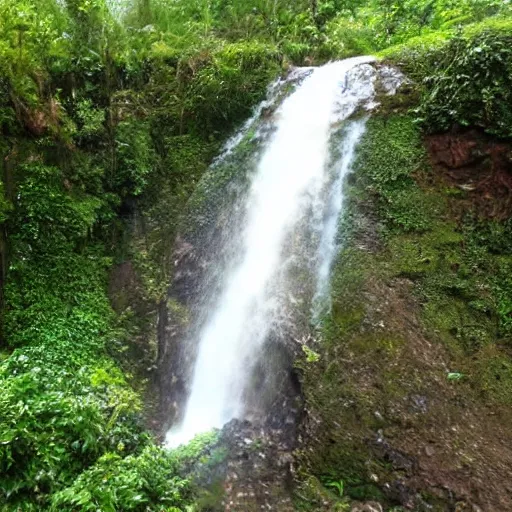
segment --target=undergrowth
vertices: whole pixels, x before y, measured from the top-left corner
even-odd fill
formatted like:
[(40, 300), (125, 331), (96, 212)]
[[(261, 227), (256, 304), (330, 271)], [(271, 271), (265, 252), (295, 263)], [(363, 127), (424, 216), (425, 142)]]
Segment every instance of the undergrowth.
[(381, 55), (387, 60), (400, 66), (409, 76), (417, 81), (422, 96), (421, 101), (415, 112), (418, 120), (427, 132), (445, 131), (454, 126), (467, 127), (479, 127), (492, 134), (501, 137), (512, 137), (512, 115), (510, 93), (512, 81), (511, 62), (512, 24), (509, 19), (492, 19), (479, 23), (473, 24), (450, 34), (441, 32), (412, 39), (399, 46), (386, 49)]

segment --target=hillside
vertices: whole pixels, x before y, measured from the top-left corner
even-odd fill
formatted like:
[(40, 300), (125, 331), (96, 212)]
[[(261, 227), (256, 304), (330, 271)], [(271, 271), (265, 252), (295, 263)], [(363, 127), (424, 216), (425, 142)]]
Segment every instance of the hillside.
[[(510, 408), (512, 397), (511, 165), (512, 161), (512, 5), (503, 0), (369, 0), (257, 1), (227, 0), (141, 0), (129, 4), (90, 0), (0, 0), (0, 153), (4, 164), (0, 191), (1, 319), (0, 360), (0, 511), (139, 511), (292, 510), (413, 510), (506, 512), (512, 510)], [(379, 89), (346, 177), (338, 237), (341, 245), (329, 275), (329, 306), (313, 321), (303, 313), (312, 287), (298, 263), (293, 281), (303, 292), (302, 299), (288, 299), (293, 321), (283, 344), (263, 349), (277, 399), (253, 389), (254, 410), (266, 410), (264, 421), (231, 421), (222, 432), (205, 433), (173, 451), (161, 444), (169, 427), (179, 420), (190, 389), (191, 358), (182, 351), (195, 305), (210, 293), (202, 285), (222, 254), (223, 232), (236, 239), (231, 207), (248, 184), (246, 173), (267, 145), (279, 119), (279, 106), (302, 85), (294, 76), (296, 66), (314, 66), (362, 55), (376, 55), (373, 70), (399, 69), (405, 79), (395, 95)], [(242, 134), (226, 159), (212, 166), (232, 135)], [(238, 132), (261, 104), (257, 124)], [(305, 235), (298, 232), (286, 242), (290, 251)], [(278, 84), (273, 102), (263, 103), (272, 83)], [(338, 124), (363, 117), (361, 108)]]

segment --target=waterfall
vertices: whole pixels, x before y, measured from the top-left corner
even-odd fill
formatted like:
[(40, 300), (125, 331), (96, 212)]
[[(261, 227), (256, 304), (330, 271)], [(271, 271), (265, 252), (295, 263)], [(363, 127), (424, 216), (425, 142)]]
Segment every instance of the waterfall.
[[(188, 400), (182, 422), (167, 434), (167, 445), (174, 446), (186, 442), (198, 433), (222, 426), (231, 419), (244, 417), (246, 405), (243, 399), (250, 384), (251, 370), (269, 336), (279, 331), (289, 295), (295, 293), (296, 287), (286, 268), (298, 254), (307, 261), (314, 288), (309, 309), (317, 316), (329, 299), (329, 273), (338, 249), (338, 222), (343, 205), (343, 181), (351, 166), (356, 146), (364, 131), (366, 111), (374, 107), (375, 83), (379, 73), (370, 57), (359, 57), (329, 64), (312, 70), (272, 115), (268, 137), (253, 174), (244, 202), (243, 220), (237, 228), (236, 236), (222, 243), (233, 245), (224, 252), (232, 258), (207, 319), (199, 330), (198, 349)], [(242, 136), (235, 136), (226, 147), (229, 153), (240, 141)]]
[(338, 229), (338, 224), (344, 202), (343, 185), (344, 180), (351, 168), (355, 153), (356, 147), (365, 130), (366, 118), (362, 118), (351, 123), (348, 128), (345, 136), (342, 141), (342, 145), (339, 158), (336, 163), (337, 175), (328, 192), (323, 221), (320, 227), (320, 240), (317, 251), (316, 280), (315, 294), (313, 299), (312, 312), (313, 322), (318, 321), (326, 306), (329, 306), (328, 301), (330, 289), (330, 276), (332, 264), (338, 251), (337, 235)]

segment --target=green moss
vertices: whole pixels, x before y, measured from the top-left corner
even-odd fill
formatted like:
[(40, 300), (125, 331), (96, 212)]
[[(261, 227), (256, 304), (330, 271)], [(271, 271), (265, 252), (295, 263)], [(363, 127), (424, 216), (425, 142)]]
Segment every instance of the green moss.
[(167, 308), (176, 323), (183, 326), (187, 326), (189, 323), (189, 318), (190, 314), (187, 308), (176, 300), (169, 298), (167, 301)]
[[(500, 318), (501, 330), (506, 329), (509, 311), (508, 300), (508, 279), (505, 275), (508, 262), (501, 254), (502, 248), (494, 249), (491, 243), (504, 235), (503, 228), (492, 227), (497, 223), (480, 221), (475, 224), (473, 217), (466, 217), (462, 223), (452, 216), (450, 203), (460, 198), (430, 179), (423, 151), (419, 146), (418, 130), (409, 117), (397, 117), (394, 121), (378, 120), (368, 126), (367, 140), (361, 148), (356, 169), (360, 185), (376, 192), (381, 217), (387, 222), (386, 245), (380, 265), (388, 276), (403, 276), (417, 281), (416, 291), (423, 303), (425, 321), (433, 331), (439, 334), (456, 353), (458, 349), (470, 352), (497, 340), (496, 319)], [(497, 280), (492, 276), (504, 268), (504, 274)], [(405, 152), (400, 150), (412, 139), (412, 144)], [(398, 169), (391, 168), (396, 162)], [(416, 153), (410, 152), (416, 146)], [(499, 312), (502, 303), (503, 314)]]
[(406, 114), (413, 108), (417, 107), (420, 97), (420, 92), (417, 86), (414, 84), (404, 83), (397, 92), (398, 93), (392, 95), (385, 93), (380, 93), (380, 88), (378, 83), (376, 88), (378, 94), (376, 100), (380, 104), (377, 108), (377, 112), (379, 116), (388, 117), (392, 115), (402, 114)]
[(224, 205), (232, 203), (240, 192), (240, 188), (246, 184), (248, 175), (255, 163), (255, 157), (258, 147), (251, 134), (247, 134), (238, 146), (224, 159), (207, 171), (195, 188), (187, 205), (186, 212), (182, 225), (185, 232), (200, 231), (217, 219), (217, 215), (223, 210)]
[(438, 221), (431, 225), (431, 230), (427, 232), (414, 234), (398, 233), (388, 237), (385, 258), (387, 258), (390, 275), (404, 276), (415, 279), (438, 272), (443, 269), (451, 267), (460, 263), (460, 245), (463, 240), (455, 225)]
[(426, 154), (422, 144), (420, 134), (411, 117), (403, 115), (389, 117), (375, 117), (369, 120), (367, 129), (360, 146), (354, 168), (359, 181), (359, 188), (377, 199), (380, 213), (389, 228), (404, 231), (424, 231), (429, 229), (439, 210), (439, 198), (435, 195), (425, 194), (414, 180), (414, 176), (426, 172), (425, 166)]
[(358, 336), (350, 343), (349, 348), (354, 351), (357, 357), (364, 357), (365, 355), (369, 355), (373, 356), (377, 352), (384, 360), (396, 358), (395, 357), (405, 342), (395, 337), (376, 334), (371, 334), (366, 337)]

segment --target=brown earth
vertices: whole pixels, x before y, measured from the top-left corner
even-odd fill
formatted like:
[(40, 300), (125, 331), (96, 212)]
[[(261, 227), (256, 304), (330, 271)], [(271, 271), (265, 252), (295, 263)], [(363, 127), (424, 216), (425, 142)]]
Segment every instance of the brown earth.
[(367, 293), (380, 304), (380, 311), (368, 311), (367, 322), (372, 325), (383, 325), (382, 329), (404, 338), (404, 344), (384, 370), (393, 377), (383, 377), (383, 367), (372, 367), (372, 362), (368, 362), (367, 371), (360, 367), (362, 362), (358, 355), (349, 353), (347, 368), (352, 374), (354, 384), (362, 390), (378, 389), (388, 385), (387, 379), (395, 379), (401, 395), (386, 399), (379, 391), (373, 393), (383, 419), (382, 427), (370, 442), (374, 455), (392, 465), (394, 472), (393, 478), (383, 484), (387, 495), (411, 510), (422, 505), (417, 495), (426, 492), (460, 510), (507, 511), (512, 509), (512, 433), (510, 429), (511, 411), (488, 406), (474, 398), (471, 390), (465, 385), (454, 384), (447, 379), (447, 373), (454, 370), (452, 360), (441, 344), (424, 332), (418, 320), (418, 307), (411, 295), (411, 283), (400, 279), (389, 283), (369, 282)]
[(476, 130), (466, 131), (468, 132), (433, 135), (426, 138), (426, 144), (433, 167), (440, 172), (453, 184), (468, 193), (468, 200), (478, 211), (482, 215), (502, 220), (508, 218), (512, 215), (512, 143), (498, 140)]

